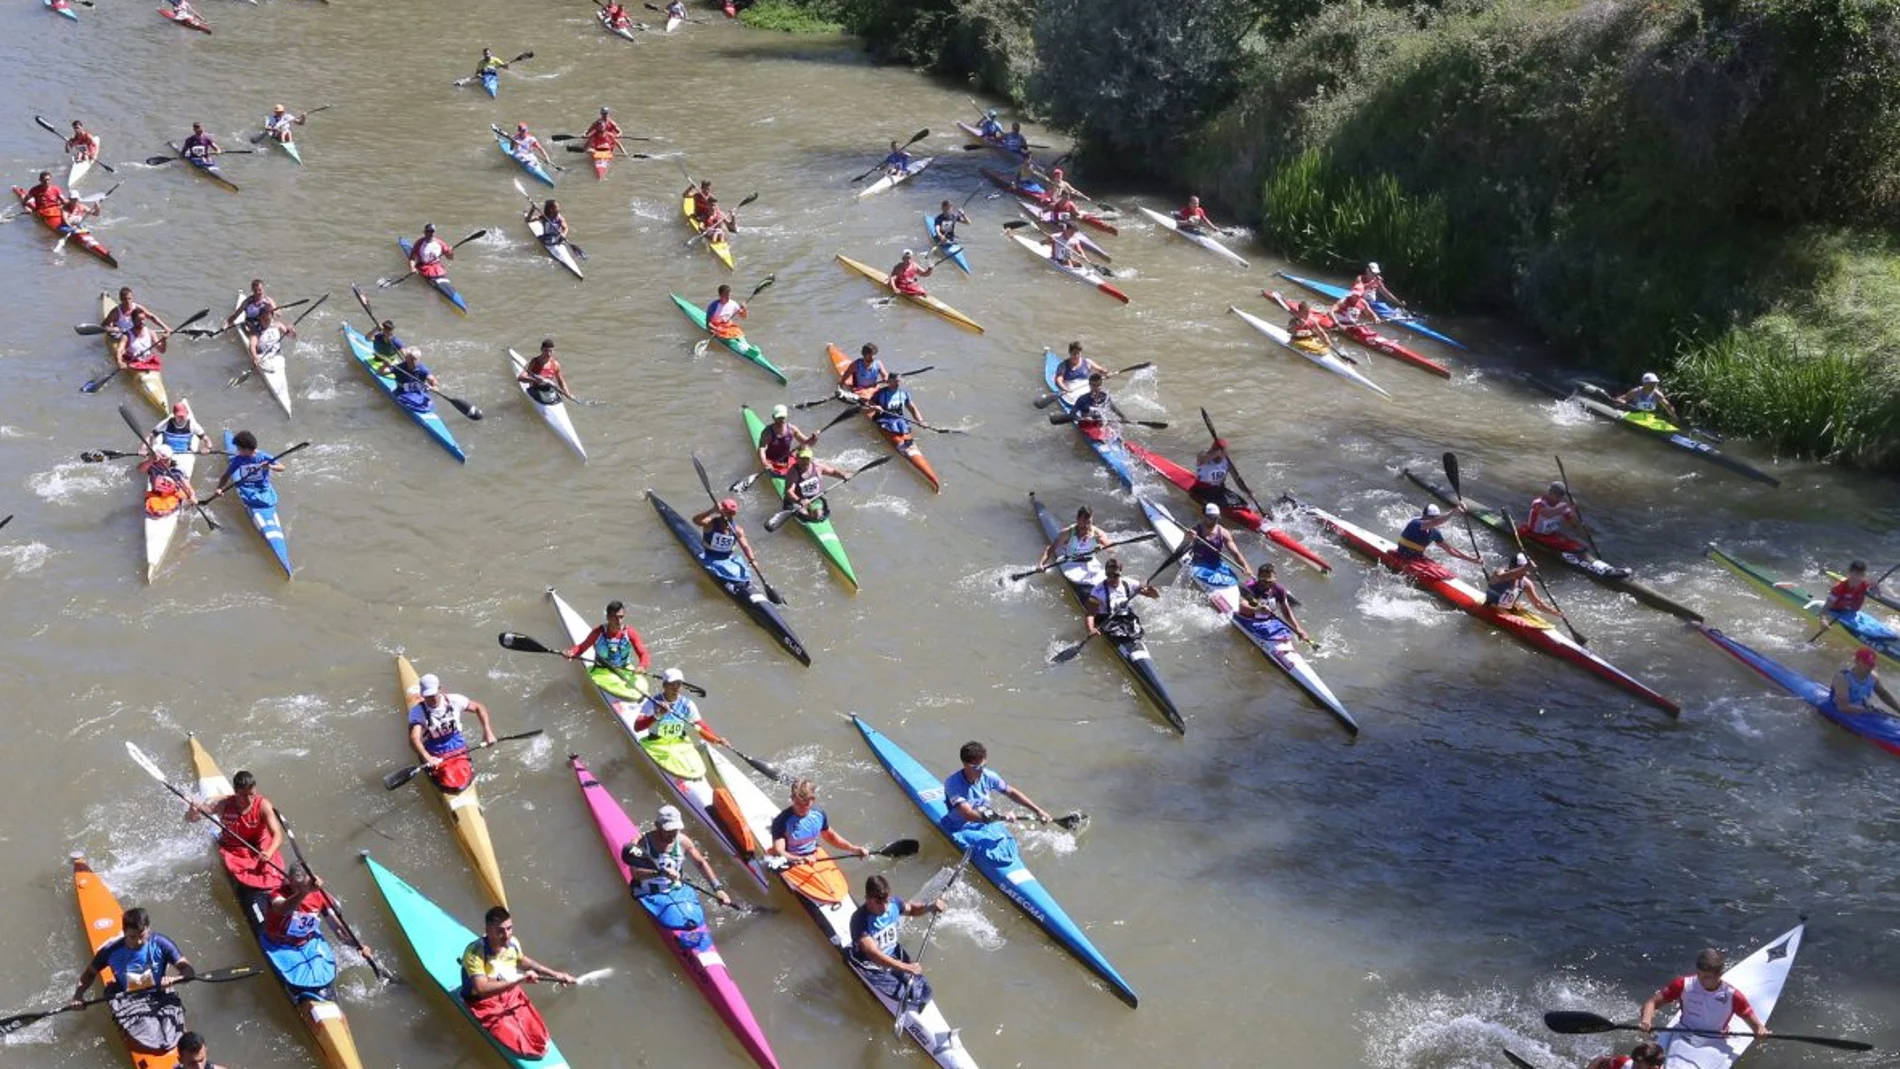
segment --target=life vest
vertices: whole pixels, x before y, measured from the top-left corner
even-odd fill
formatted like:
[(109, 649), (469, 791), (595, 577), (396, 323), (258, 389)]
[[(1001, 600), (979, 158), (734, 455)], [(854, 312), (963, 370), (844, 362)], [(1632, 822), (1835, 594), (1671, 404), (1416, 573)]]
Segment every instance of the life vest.
[(1852, 585), (1850, 580), (1844, 579), (1830, 588), (1829, 611), (1837, 613), (1850, 615), (1861, 610), (1868, 594), (1873, 587), (1872, 583), (1864, 582), (1858, 585)]
[(809, 502), (818, 497), (822, 488), (822, 477), (818, 467), (814, 462), (804, 475), (795, 475), (796, 468), (787, 471), (788, 489), (794, 492), (800, 501)]
[(1231, 473), (1231, 459), (1222, 454), (1222, 456), (1204, 463), (1197, 464), (1195, 478), (1197, 484), (1212, 487), (1223, 486)]
[(663, 849), (656, 849), (656, 833), (651, 831), (642, 835), (637, 843), (640, 853), (659, 870), (658, 874), (640, 880), (632, 886), (634, 893), (639, 895), (660, 894), (669, 891), (680, 881), (685, 858), (682, 836), (675, 834), (671, 843)]
[(768, 424), (761, 435), (762, 445), (766, 459), (777, 468), (788, 465), (793, 456), (796, 436), (789, 423), (780, 432), (776, 423)]
[(447, 247), (439, 237), (428, 237), (412, 245), (412, 259), (419, 273), (428, 278), (437, 278), (446, 273), (446, 268), (441, 262)]
[(265, 932), (273, 942), (287, 946), (300, 946), (321, 935), (321, 913), (328, 903), (328, 896), (320, 889), (313, 889), (306, 894), (287, 912), (279, 913), (274, 909), (266, 914)]
[(624, 627), (619, 635), (609, 635), (603, 627), (594, 644), (594, 654), (596, 663), (625, 669), (633, 665), (634, 649), (630, 631)]
[(1203, 531), (1199, 525), (1192, 529), (1193, 538), (1189, 554), (1191, 563), (1195, 566), (1205, 568), (1219, 568), (1224, 562), (1222, 551), (1225, 547), (1228, 536), (1225, 531), (1217, 526), (1211, 531)]
[(1630, 408), (1640, 412), (1654, 412), (1658, 407), (1658, 390), (1651, 387), (1639, 387), (1632, 400), (1628, 403)]
[(1112, 585), (1106, 579), (1096, 584), (1089, 592), (1089, 599), (1104, 606), (1101, 615), (1114, 616), (1128, 611), (1133, 599), (1139, 588), (1134, 581), (1124, 577)]
[(738, 547), (738, 538), (731, 528), (730, 522), (721, 520), (704, 529), (702, 536), (704, 560), (719, 561), (728, 559)]
[(412, 722), (421, 728), (424, 748), (431, 756), (438, 757), (466, 750), (467, 744), (462, 732), (462, 717), (469, 705), (469, 699), (462, 695), (443, 693), (439, 702), (433, 708), (425, 701), (418, 701), (411, 709)]

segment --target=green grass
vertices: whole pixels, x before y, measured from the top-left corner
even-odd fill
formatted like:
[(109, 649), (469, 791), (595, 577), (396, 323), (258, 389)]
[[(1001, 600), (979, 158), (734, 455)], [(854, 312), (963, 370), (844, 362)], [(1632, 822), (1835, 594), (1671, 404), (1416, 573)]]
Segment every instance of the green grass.
[(798, 34), (840, 34), (845, 32), (844, 25), (829, 16), (826, 5), (821, 4), (808, 6), (789, 0), (758, 0), (758, 2), (740, 12), (740, 21), (749, 27), (755, 29)]

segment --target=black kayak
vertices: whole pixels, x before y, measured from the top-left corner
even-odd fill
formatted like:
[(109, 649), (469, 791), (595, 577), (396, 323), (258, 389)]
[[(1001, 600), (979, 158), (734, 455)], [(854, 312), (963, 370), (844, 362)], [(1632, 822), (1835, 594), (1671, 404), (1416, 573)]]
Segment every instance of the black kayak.
[(661, 518), (704, 573), (755, 622), (773, 636), (779, 645), (804, 665), (810, 665), (810, 656), (777, 609), (764, 594), (757, 581), (733, 582), (719, 575), (701, 556), (701, 531), (649, 489), (646, 494)]
[[(1115, 639), (1106, 634), (1102, 635), (1134, 678), (1140, 688), (1160, 710), (1174, 729), (1185, 735), (1185, 723), (1161, 679), (1138, 628), (1135, 637)], [(1086, 614), (1089, 590), (1101, 580), (1102, 568), (1096, 560), (1061, 566), (1060, 570), (1081, 610)], [(1063, 528), (1032, 491), (1030, 502), (1047, 541), (1055, 541)]]

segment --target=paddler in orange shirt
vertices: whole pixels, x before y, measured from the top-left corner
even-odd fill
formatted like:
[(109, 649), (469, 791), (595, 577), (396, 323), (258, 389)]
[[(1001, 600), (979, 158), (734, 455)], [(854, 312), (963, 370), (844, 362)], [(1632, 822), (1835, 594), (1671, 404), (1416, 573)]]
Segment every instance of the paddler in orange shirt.
[(1218, 227), (1205, 212), (1199, 197), (1190, 195), (1187, 206), (1173, 214), (1181, 232), (1195, 234), (1204, 234), (1210, 230), (1217, 231)]
[[(593, 151), (615, 152), (622, 130), (611, 117), (610, 108), (603, 105), (599, 110), (599, 116), (587, 129), (584, 136), (588, 148)], [(622, 9), (621, 18), (625, 19), (625, 13)]]
[(66, 199), (66, 192), (55, 184), (49, 171), (41, 171), (35, 185), (26, 191), (23, 200), (25, 206), (57, 228), (63, 221), (63, 205)]
[(890, 273), (890, 287), (899, 294), (916, 297), (928, 296), (926, 292), (918, 283), (919, 278), (928, 277), (934, 273), (934, 268), (927, 264), (918, 264), (913, 250), (904, 249), (899, 263), (895, 265)]
[(718, 288), (715, 300), (709, 303), (705, 309), (708, 331), (722, 339), (743, 338), (744, 330), (735, 320), (747, 318), (747, 310), (744, 304), (734, 299), (730, 285), (722, 284)]

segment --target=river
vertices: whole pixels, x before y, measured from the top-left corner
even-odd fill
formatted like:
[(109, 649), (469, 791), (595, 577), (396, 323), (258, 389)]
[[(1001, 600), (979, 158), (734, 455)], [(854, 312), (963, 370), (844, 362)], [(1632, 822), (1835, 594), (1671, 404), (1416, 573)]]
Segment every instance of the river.
[[(1502, 1066), (1501, 1045), (1542, 1066), (1577, 1064), (1630, 1036), (1559, 1037), (1541, 1026), (1550, 1007), (1589, 1008), (1619, 1019), (1713, 943), (1736, 958), (1809, 915), (1812, 925), (1774, 1023), (1900, 1048), (1894, 845), (1900, 790), (1891, 759), (1774, 692), (1677, 621), (1570, 574), (1553, 587), (1595, 650), (1678, 700), (1678, 720), (1552, 661), (1368, 567), (1305, 520), (1292, 529), (1337, 566), (1329, 578), (1275, 554), (1322, 644), (1318, 669), (1364, 726), (1356, 742), (1304, 700), (1172, 573), (1147, 616), (1154, 656), (1188, 718), (1177, 737), (1102, 648), (1052, 666), (1081, 624), (1054, 576), (1004, 578), (1032, 564), (1041, 546), (1026, 496), (1036, 490), (1059, 514), (1087, 502), (1112, 533), (1143, 529), (1140, 510), (1068, 431), (1033, 408), (1044, 346), (1084, 338), (1097, 359), (1158, 366), (1115, 387), (1152, 447), (1181, 458), (1204, 444), (1201, 405), (1263, 497), (1295, 491), (1388, 534), (1424, 499), (1397, 475), (1455, 449), (1470, 492), (1522, 508), (1562, 456), (1605, 551), (1710, 619), (1815, 677), (1845, 663), (1848, 646), (1801, 647), (1810, 628), (1701, 556), (1710, 541), (1819, 584), (1818, 569), (1855, 555), (1890, 563), (1900, 553), (1900, 495), (1888, 483), (1816, 465), (1780, 462), (1778, 491), (1675, 454), (1527, 391), (1518, 374), (1539, 358), (1509, 327), (1440, 321), (1471, 353), (1448, 383), (1379, 357), (1365, 365), (1396, 399), (1385, 402), (1272, 349), (1227, 304), (1263, 314), (1275, 262), (1242, 241), (1245, 273), (1139, 222), (1131, 202), (1166, 205), (1162, 192), (1082, 186), (1128, 211), (1110, 248), (1133, 302), (1125, 309), (1053, 273), (1001, 239), (1009, 201), (970, 199), (973, 276), (940, 269), (930, 286), (989, 332), (979, 338), (908, 306), (874, 308), (872, 286), (832, 262), (838, 251), (883, 267), (922, 243), (920, 213), (980, 185), (951, 121), (971, 116), (961, 87), (873, 65), (847, 41), (751, 34), (723, 20), (629, 43), (591, 25), (586, 4), (270, 2), (205, 6), (214, 36), (165, 26), (147, 8), (83, 8), (77, 25), (21, 3), (1, 16), (6, 96), (15, 101), (0, 147), (17, 181), (58, 160), (54, 139), (29, 122), (81, 115), (123, 180), (100, 234), (125, 268), (112, 273), (17, 222), (0, 245), (6, 396), (0, 417), (0, 661), (7, 666), (1, 1005), (20, 1011), (59, 1003), (84, 954), (65, 857), (82, 850), (126, 904), (143, 904), (202, 968), (257, 962), (199, 838), (177, 804), (126, 758), (135, 742), (178, 783), (196, 731), (231, 770), (255, 769), (367, 939), (411, 981), (401, 987), (346, 970), (342, 998), (368, 1066), (498, 1064), (423, 977), (353, 855), (365, 848), (468, 923), (486, 906), (433, 801), (379, 778), (407, 760), (391, 673), (394, 652), (486, 704), (503, 732), (546, 729), (483, 758), (488, 816), (524, 941), (535, 958), (579, 971), (612, 968), (606, 981), (536, 994), (574, 1065), (741, 1065), (744, 1057), (642, 922), (636, 924), (563, 758), (589, 761), (639, 819), (666, 799), (571, 666), (498, 648), (497, 631), (556, 640), (544, 589), (554, 585), (588, 617), (620, 597), (655, 655), (709, 689), (707, 720), (747, 751), (814, 778), (835, 824), (857, 842), (918, 837), (920, 856), (853, 869), (889, 873), (907, 895), (954, 856), (897, 791), (849, 724), (855, 712), (947, 773), (961, 742), (983, 739), (995, 768), (1052, 811), (1087, 810), (1082, 835), (1027, 835), (1027, 857), (1057, 897), (1142, 993), (1131, 1011), (988, 886), (955, 886), (926, 960), (948, 1017), (982, 1065)], [(83, 449), (125, 449), (115, 404), (138, 404), (121, 383), (85, 396), (75, 388), (106, 366), (70, 325), (96, 316), (98, 290), (126, 283), (173, 321), (263, 276), (281, 300), (328, 293), (289, 358), (297, 414), (288, 422), (256, 382), (228, 390), (243, 356), (229, 338), (174, 344), (165, 372), (211, 427), (248, 427), (271, 449), (314, 442), (278, 480), (296, 577), (288, 582), (227, 501), (144, 583), (134, 478), (123, 463), (84, 464)], [(877, 342), (891, 366), (935, 368), (912, 385), (931, 420), (970, 435), (927, 435), (941, 494), (890, 463), (836, 494), (837, 521), (864, 588), (852, 595), (797, 532), (766, 535), (764, 497), (747, 507), (770, 576), (815, 663), (802, 669), (692, 571), (643, 498), (649, 487), (684, 510), (704, 501), (688, 457), (696, 453), (722, 483), (750, 468), (738, 408), (824, 397), (827, 343)], [(767, 897), (715, 862), (742, 899), (778, 912), (718, 919), (725, 957), (786, 1066), (928, 1065), (830, 955), (780, 888)], [(683, 249), (677, 157), (619, 163), (603, 183), (559, 152), (558, 193), (590, 257), (578, 283), (529, 243), (488, 123), (576, 133), (603, 103), (652, 153), (678, 154), (731, 200), (756, 189), (729, 277), (698, 249)], [(435, 449), (352, 366), (339, 337), (352, 279), (421, 348), (449, 391), (486, 410), (481, 424), (444, 411), (470, 461)], [(223, 1064), (319, 1065), (314, 1048), (269, 982), (197, 987), (190, 1009)], [(306, 166), (274, 154), (227, 157), (234, 197), (177, 167), (137, 162), (202, 120), (228, 147), (241, 145), (269, 104), (329, 108), (299, 131)], [(777, 284), (752, 302), (751, 337), (789, 371), (789, 387), (697, 339), (666, 293), (702, 302), (730, 278), (742, 295), (770, 271)], [(570, 383), (599, 404), (572, 410), (589, 459), (573, 457), (513, 390), (506, 348), (560, 343)], [(59, 1017), (5, 1038), (5, 1064), (72, 1069), (124, 1063), (100, 1014)], [(489, 228), (456, 261), (466, 320), (415, 284), (374, 290), (401, 266), (392, 239), (433, 220), (446, 236)], [(855, 201), (850, 177), (927, 125), (937, 162), (906, 188)], [(482, 48), (537, 55), (503, 76), (499, 102), (452, 85)], [(820, 451), (847, 467), (886, 454), (867, 428), (841, 426)], [(1875, 1065), (1794, 1043), (1750, 1055), (1752, 1065)], [(1144, 575), (1160, 558), (1151, 544), (1126, 551)]]

